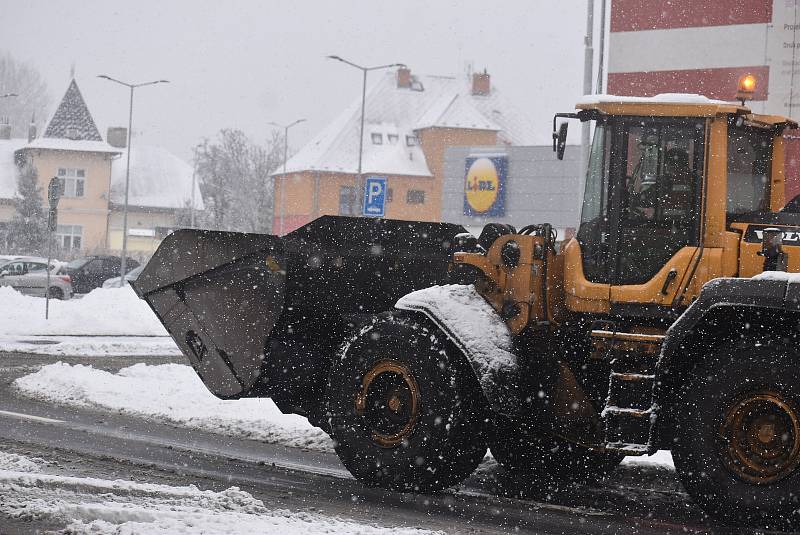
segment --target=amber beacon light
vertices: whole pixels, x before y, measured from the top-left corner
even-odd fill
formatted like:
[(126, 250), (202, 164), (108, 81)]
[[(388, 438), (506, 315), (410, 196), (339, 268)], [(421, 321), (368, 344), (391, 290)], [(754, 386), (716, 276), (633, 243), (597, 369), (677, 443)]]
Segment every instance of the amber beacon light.
[(736, 97), (737, 100), (741, 101), (743, 106), (747, 100), (752, 100), (756, 86), (756, 77), (750, 73), (744, 75), (739, 79)]

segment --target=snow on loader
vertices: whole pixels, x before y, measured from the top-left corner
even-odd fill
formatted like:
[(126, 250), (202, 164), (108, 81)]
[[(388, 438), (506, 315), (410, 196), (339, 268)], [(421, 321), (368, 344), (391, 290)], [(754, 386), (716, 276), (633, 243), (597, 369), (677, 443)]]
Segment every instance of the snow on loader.
[[(323, 217), (283, 237), (190, 230), (178, 231), (167, 237), (134, 285), (161, 320), (209, 389), (220, 398), (271, 397), (283, 412), (302, 414), (331, 435), (343, 464), (362, 482), (391, 489), (433, 491), (465, 480), (490, 448), (502, 467), (533, 485), (604, 476), (626, 456), (671, 449), (679, 476), (690, 495), (708, 513), (727, 522), (779, 525), (795, 522), (800, 503), (800, 283), (781, 271), (800, 272), (800, 200), (784, 201), (784, 130), (798, 126), (787, 118), (754, 114), (745, 106), (696, 97), (666, 95), (650, 98), (600, 98), (578, 104), (576, 112), (555, 116), (595, 122), (580, 226), (575, 238), (559, 243), (550, 225), (511, 226), (489, 223), (477, 238), (450, 224)], [(567, 124), (554, 133), (554, 150), (563, 156)]]

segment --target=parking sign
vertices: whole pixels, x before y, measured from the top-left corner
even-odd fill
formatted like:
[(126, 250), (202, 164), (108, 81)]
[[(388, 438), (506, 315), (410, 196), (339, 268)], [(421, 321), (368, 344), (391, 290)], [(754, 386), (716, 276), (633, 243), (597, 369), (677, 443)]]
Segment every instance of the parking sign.
[(369, 217), (384, 217), (385, 213), (386, 186), (387, 180), (385, 177), (377, 177), (371, 176), (366, 178), (363, 198), (364, 200), (362, 215)]

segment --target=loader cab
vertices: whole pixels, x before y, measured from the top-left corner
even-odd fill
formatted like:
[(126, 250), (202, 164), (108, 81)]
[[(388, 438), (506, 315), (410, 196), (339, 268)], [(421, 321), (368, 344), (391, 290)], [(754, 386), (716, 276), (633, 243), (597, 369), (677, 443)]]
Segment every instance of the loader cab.
[(589, 282), (616, 285), (642, 284), (654, 277), (671, 257), (686, 246), (698, 243), (700, 204), (700, 181), (703, 174), (705, 127), (704, 121), (689, 118), (681, 120), (647, 117), (626, 117), (598, 120), (591, 150), (577, 240), (581, 247), (584, 276)]
[(718, 276), (737, 276), (740, 229), (731, 228), (733, 222), (782, 207), (782, 176), (772, 172), (773, 167), (783, 166), (780, 135), (788, 120), (770, 116), (754, 116), (748, 108), (699, 96), (665, 95), (651, 98), (610, 100), (579, 104), (579, 113), (558, 115), (592, 122), (594, 133), (587, 169), (580, 223), (576, 237), (565, 248), (565, 303), (571, 311), (669, 319), (688, 305), (705, 282)]

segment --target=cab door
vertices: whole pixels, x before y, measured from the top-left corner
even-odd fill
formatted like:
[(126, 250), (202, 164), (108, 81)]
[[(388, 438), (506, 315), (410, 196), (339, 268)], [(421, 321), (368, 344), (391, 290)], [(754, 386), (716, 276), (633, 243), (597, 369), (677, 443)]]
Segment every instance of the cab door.
[(626, 315), (660, 315), (669, 311), (685, 277), (693, 264), (699, 242), (702, 180), (704, 172), (705, 119), (701, 118), (653, 118), (622, 119), (616, 124), (614, 144), (615, 157), (611, 169), (613, 189), (610, 262), (611, 276), (611, 312)]

